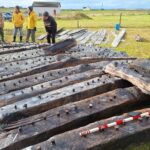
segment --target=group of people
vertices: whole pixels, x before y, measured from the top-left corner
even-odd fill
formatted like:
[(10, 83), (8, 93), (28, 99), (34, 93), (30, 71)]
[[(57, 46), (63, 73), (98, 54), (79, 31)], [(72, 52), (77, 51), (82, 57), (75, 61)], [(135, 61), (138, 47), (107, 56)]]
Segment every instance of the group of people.
[[(12, 22), (14, 26), (13, 38), (13, 42), (16, 42), (17, 33), (19, 32), (20, 43), (23, 39), (23, 27), (25, 22), (25, 18), (23, 14), (20, 10), (19, 6), (16, 6), (12, 16)], [(52, 44), (56, 43), (55, 42), (55, 38), (57, 30), (57, 24), (55, 20), (52, 16), (50, 16), (48, 12), (44, 12), (43, 15), (43, 20), (46, 32), (47, 32), (47, 42), (51, 44), (51, 38), (52, 40)], [(27, 26), (26, 42), (29, 42), (30, 37), (31, 39), (34, 44), (35, 40), (35, 37), (37, 21), (37, 16), (35, 12), (34, 11), (32, 6), (29, 6), (27, 9), (28, 13), (27, 22), (26, 28)], [(6, 42), (4, 40), (4, 21), (2, 13), (0, 13), (0, 34), (2, 42)]]

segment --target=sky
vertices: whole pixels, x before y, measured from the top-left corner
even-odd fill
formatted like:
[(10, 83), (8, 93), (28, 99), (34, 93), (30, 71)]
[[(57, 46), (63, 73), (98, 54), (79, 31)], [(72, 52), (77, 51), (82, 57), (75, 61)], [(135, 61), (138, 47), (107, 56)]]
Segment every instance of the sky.
[[(82, 9), (84, 7), (90, 7), (94, 9), (98, 9), (102, 8), (102, 2), (103, 4), (103, 8), (106, 9), (116, 9), (120, 8), (125, 9), (150, 9), (150, 0), (56, 0), (60, 2), (61, 2), (62, 8), (63, 9)], [(49, 0), (0, 0), (0, 6), (4, 6), (8, 7), (17, 5), (21, 6), (26, 7), (30, 5), (32, 5), (33, 1), (51, 1)], [(57, 1), (55, 0), (50, 0), (53, 1)]]

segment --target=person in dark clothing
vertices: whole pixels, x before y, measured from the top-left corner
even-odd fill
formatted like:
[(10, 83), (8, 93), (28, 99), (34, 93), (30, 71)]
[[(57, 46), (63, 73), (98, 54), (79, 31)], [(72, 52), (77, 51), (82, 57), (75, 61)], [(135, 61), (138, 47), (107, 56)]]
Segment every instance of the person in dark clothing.
[(45, 27), (47, 34), (47, 42), (51, 44), (51, 37), (52, 39), (52, 44), (55, 44), (55, 39), (57, 31), (57, 24), (55, 20), (52, 16), (50, 16), (48, 12), (44, 12), (43, 15), (43, 19)]

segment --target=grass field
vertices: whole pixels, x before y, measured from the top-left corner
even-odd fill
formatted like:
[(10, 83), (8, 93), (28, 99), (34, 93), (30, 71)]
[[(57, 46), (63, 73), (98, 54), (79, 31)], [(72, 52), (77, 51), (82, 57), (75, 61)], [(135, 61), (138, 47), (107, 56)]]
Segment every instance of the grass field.
[[(64, 10), (61, 14), (57, 19), (58, 26), (59, 28), (63, 27), (67, 29), (72, 29), (77, 28), (77, 21), (79, 21), (80, 28), (87, 28), (91, 30), (98, 30), (101, 28), (106, 28), (110, 37), (108, 43), (100, 46), (105, 47), (111, 47), (111, 43), (114, 38), (112, 34), (112, 32), (114, 29), (115, 24), (119, 22), (119, 16), (121, 12), (122, 12), (123, 16), (122, 17), (122, 26), (123, 28), (127, 28), (127, 34), (126, 34), (124, 42), (120, 42), (122, 43), (115, 49), (119, 51), (123, 51), (127, 52), (130, 56), (135, 56), (141, 58), (150, 58), (150, 11), (122, 11), (117, 10), (93, 11), (81, 11)], [(12, 34), (13, 26), (11, 22), (5, 22), (5, 27), (6, 41), (10, 42), (12, 39)], [(125, 150), (150, 150), (150, 143), (146, 144), (142, 144), (137, 146), (130, 146)], [(42, 34), (45, 33), (44, 26), (42, 21), (39, 17), (37, 24), (37, 32), (36, 34), (37, 36)], [(78, 20), (75, 17), (77, 13), (83, 13), (92, 19), (86, 19), (82, 18)], [(133, 39), (137, 34), (141, 35), (145, 40), (144, 42), (137, 42)], [(10, 9), (3, 9), (2, 12), (11, 11)], [(24, 33), (26, 30), (26, 25), (24, 25)], [(69, 17), (72, 16), (72, 18)]]
[[(142, 58), (150, 58), (150, 11), (142, 10), (143, 11), (121, 11), (117, 10), (87, 11), (81, 11), (63, 10), (61, 14), (57, 19), (58, 26), (59, 28), (63, 27), (67, 29), (72, 29), (77, 28), (77, 23), (79, 20), (79, 24), (80, 28), (87, 28), (91, 30), (98, 30), (101, 28), (106, 28), (108, 32), (110, 39), (109, 37), (109, 42), (106, 44), (101, 45), (101, 46), (106, 47), (111, 47), (111, 44), (114, 38), (112, 34), (112, 32), (114, 29), (115, 24), (119, 22), (119, 16), (121, 12), (122, 12), (122, 28), (127, 28), (127, 33), (124, 42), (123, 42), (115, 49), (118, 50), (127, 52), (130, 56), (134, 56)], [(6, 34), (6, 38), (7, 42), (12, 40), (12, 33), (13, 27), (12, 23), (8, 22), (5, 23)], [(39, 17), (37, 25), (37, 36), (42, 35), (40, 34), (45, 33), (44, 28), (44, 26), (42, 21)], [(137, 42), (133, 39), (137, 34), (141, 35), (145, 40), (144, 42)], [(77, 20), (75, 16), (81, 13), (87, 15), (87, 16), (92, 19), (87, 19), (81, 18)], [(9, 11), (6, 9), (2, 11)], [(25, 25), (24, 25), (24, 29), (27, 26)], [(23, 31), (26, 32), (26, 29)]]
[(137, 146), (133, 145), (127, 146), (129, 147), (124, 150), (150, 150), (150, 143), (145, 143), (147, 144), (142, 143), (144, 144), (140, 144)]

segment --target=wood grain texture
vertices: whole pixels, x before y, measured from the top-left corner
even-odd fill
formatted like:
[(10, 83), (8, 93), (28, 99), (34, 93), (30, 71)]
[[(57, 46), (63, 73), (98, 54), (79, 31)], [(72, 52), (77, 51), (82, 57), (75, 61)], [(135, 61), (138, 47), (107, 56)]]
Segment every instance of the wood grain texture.
[[(117, 78), (110, 78), (109, 76), (103, 75), (102, 77), (98, 77), (68, 86), (61, 88), (60, 89), (45, 93), (46, 94), (40, 94), (34, 97), (28, 98), (18, 102), (0, 108), (0, 122), (6, 122), (13, 121), (20, 118), (22, 116), (28, 116), (37, 114), (62, 105), (73, 102), (77, 101), (99, 94), (112, 90), (116, 88), (129, 86), (130, 85), (126, 82)], [(17, 106), (17, 110), (16, 108), (15, 106)]]
[(150, 78), (146, 76), (144, 76), (139, 72), (135, 71), (137, 70), (131, 69), (129, 68), (128, 64), (118, 63), (111, 63), (113, 64), (108, 64), (110, 65), (106, 66), (105, 72), (115, 76), (117, 76), (129, 81), (130, 82), (134, 85), (136, 86), (143, 92), (150, 95)]
[[(12, 149), (20, 149), (36, 143), (41, 142), (47, 139), (56, 134), (59, 134), (65, 131), (67, 131), (87, 124), (98, 120), (104, 118), (106, 118), (112, 115), (120, 114), (139, 107), (143, 103), (149, 100), (138, 90), (134, 87), (123, 89), (117, 89), (113, 91), (109, 92), (90, 98), (77, 102), (61, 106), (56, 108), (29, 118), (20, 120), (20, 121), (9, 124), (4, 127), (3, 130), (7, 131), (0, 135), (0, 141), (1, 143), (5, 142), (5, 145), (1, 145), (0, 149), (1, 148)], [(17, 139), (13, 140), (16, 134), (18, 134)], [(91, 103), (93, 106), (91, 109), (89, 106)], [(19, 128), (21, 128), (21, 132), (17, 132)], [(79, 139), (80, 137), (76, 138)]]
[[(115, 128), (110, 128), (103, 131), (88, 135), (87, 137), (80, 137), (79, 134), (80, 132), (96, 127), (100, 124), (110, 123), (115, 121), (119, 119), (122, 119), (127, 117), (126, 113), (125, 115), (121, 116), (118, 116), (90, 124), (86, 126), (57, 135), (51, 138), (47, 141), (37, 145), (29, 147), (29, 149), (35, 150), (39, 147), (43, 150), (102, 150), (106, 149), (109, 150), (121, 148), (122, 149), (126, 147), (131, 143), (135, 143), (145, 141), (149, 141), (150, 135), (150, 119), (145, 119), (141, 122), (137, 120), (137, 121), (130, 122), (124, 125), (120, 126), (119, 130), (113, 129)], [(150, 109), (145, 109), (144, 112), (149, 111), (150, 111)], [(143, 112), (143, 110), (136, 110), (139, 112)]]

